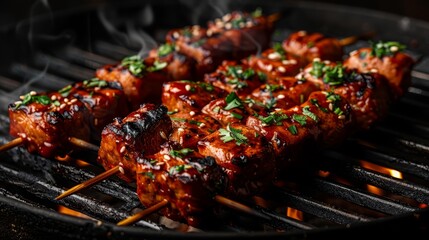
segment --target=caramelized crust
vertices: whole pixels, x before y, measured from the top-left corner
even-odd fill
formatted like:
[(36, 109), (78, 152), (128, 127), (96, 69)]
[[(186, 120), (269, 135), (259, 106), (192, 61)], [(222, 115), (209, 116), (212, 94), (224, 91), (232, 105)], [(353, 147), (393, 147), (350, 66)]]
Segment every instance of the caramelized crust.
[(146, 155), (154, 154), (160, 150), (161, 144), (165, 142), (172, 129), (172, 124), (170, 119), (167, 114), (167, 108), (164, 106), (156, 106), (153, 104), (143, 104), (140, 108), (131, 113), (123, 119), (116, 118), (114, 122), (106, 126), (103, 131), (98, 158), (98, 162), (107, 170), (119, 166), (121, 167), (121, 174), (118, 176), (127, 181), (132, 181), (136, 178), (135, 173), (136, 163), (142, 161)]
[(301, 59), (306, 63), (310, 63), (315, 59), (335, 61), (342, 61), (343, 49), (338, 39), (334, 38), (330, 38), (325, 36), (320, 33), (309, 33), (305, 31), (299, 31), (293, 33), (287, 38), (283, 41), (283, 47), (288, 53), (292, 54)]
[[(273, 147), (266, 138), (257, 131), (249, 127), (239, 124), (233, 123), (205, 137), (198, 142), (198, 150), (203, 155), (213, 157), (218, 165), (222, 167), (228, 178), (228, 183), (225, 195), (235, 197), (245, 197), (263, 191), (272, 181), (274, 176), (273, 171), (275, 164), (275, 157)], [(238, 139), (236, 134), (242, 135)], [(229, 134), (233, 133), (233, 138)]]
[(209, 221), (212, 216), (213, 211), (208, 210), (213, 208), (216, 203), (212, 200), (216, 194), (222, 192), (226, 183), (226, 179), (225, 175), (212, 157), (204, 156), (193, 150), (187, 149), (173, 143), (167, 142), (161, 146), (160, 151), (152, 155), (148, 155), (141, 161), (137, 163), (137, 193), (140, 200), (144, 206), (149, 207), (165, 199), (170, 204), (161, 210), (163, 215), (171, 219), (185, 222), (192, 226), (198, 226)]
[(355, 69), (359, 72), (365, 73), (370, 72), (377, 72), (385, 77), (388, 81), (390, 85), (389, 89), (393, 92), (394, 99), (396, 99), (403, 95), (408, 88), (411, 84), (411, 71), (414, 64), (414, 60), (406, 54), (401, 52), (397, 52), (390, 56), (384, 56), (381, 58), (376, 57), (371, 54), (373, 48), (363, 48), (352, 52), (348, 58), (343, 62), (346, 67)]
[(24, 145), (30, 153), (35, 153), (47, 158), (51, 158), (64, 155), (76, 148), (69, 141), (69, 137), (75, 137), (86, 141), (90, 141), (90, 128), (88, 121), (90, 114), (88, 110), (82, 102), (72, 96), (68, 97), (64, 97), (58, 93), (37, 94), (33, 92), (26, 95), (22, 101), (10, 104), (8, 108), (10, 123), (10, 135), (14, 137), (20, 137), (23, 141)]

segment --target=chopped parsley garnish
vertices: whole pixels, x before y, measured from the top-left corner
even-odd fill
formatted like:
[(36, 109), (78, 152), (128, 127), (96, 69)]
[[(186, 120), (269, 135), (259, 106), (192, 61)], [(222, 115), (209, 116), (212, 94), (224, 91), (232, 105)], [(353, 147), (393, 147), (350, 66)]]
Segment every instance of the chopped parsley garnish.
[(320, 109), (324, 112), (328, 112), (328, 109), (320, 106), (320, 105), (317, 100), (318, 99), (310, 99), (310, 102), (314, 105)]
[(267, 75), (265, 73), (258, 71), (257, 72), (258, 77), (261, 82), (266, 82), (267, 78)]
[(311, 75), (318, 78), (323, 77), (323, 81), (328, 84), (332, 86), (343, 84), (344, 82), (349, 76), (347, 75), (345, 67), (340, 63), (334, 66), (328, 66), (323, 63), (324, 62), (314, 61), (313, 64), (312, 69), (310, 72)]
[(284, 60), (286, 55), (286, 52), (282, 46), (282, 44), (278, 42), (277, 42), (273, 44), (273, 48), (275, 52), (276, 52), (281, 56), (281, 60)]
[(139, 55), (135, 55), (133, 56), (127, 57), (122, 60), (121, 65), (124, 67), (128, 68), (129, 71), (134, 75), (138, 77), (141, 77), (143, 72), (145, 71), (152, 72), (160, 70), (166, 67), (168, 63), (164, 62), (161, 62), (155, 61), (153, 65), (154, 66), (146, 67), (144, 64), (142, 60)]
[(260, 8), (256, 8), (251, 14), (251, 16), (255, 18), (263, 16), (262, 15), (262, 9)]
[(246, 80), (249, 79), (255, 75), (255, 71), (253, 69), (249, 68), (243, 71), (242, 67), (240, 66), (227, 66), (227, 76), (231, 76), (232, 77)]
[(72, 85), (67, 85), (67, 86), (59, 90), (58, 93), (60, 93), (61, 96), (66, 97), (69, 95), (72, 89)]
[(52, 104), (56, 106), (60, 106), (60, 102), (57, 100), (52, 101), (47, 95), (35, 95), (34, 91), (29, 93), (25, 94), (22, 101), (18, 104), (16, 104), (15, 109), (18, 109), (20, 106), (29, 104), (35, 102), (45, 105), (47, 105)]
[(271, 109), (276, 105), (277, 101), (277, 99), (272, 96), (267, 100), (267, 101), (265, 105), (266, 110), (267, 109)]
[(108, 86), (108, 85), (107, 81), (98, 79), (99, 78), (95, 78), (88, 80), (84, 80), (83, 82), (83, 86), (87, 88), (98, 87), (104, 87)]
[(262, 122), (263, 124), (270, 125), (275, 125), (279, 126), (282, 125), (282, 121), (289, 118), (286, 114), (274, 112), (273, 112), (266, 116), (267, 117), (258, 116), (258, 117)]
[(169, 54), (175, 50), (175, 48), (174, 44), (165, 43), (165, 44), (160, 45), (158, 48), (158, 56), (161, 57), (165, 56)]
[(309, 110), (310, 107), (309, 106), (305, 106), (303, 109), (303, 115), (304, 115), (311, 118), (312, 119), (316, 122), (320, 121), (319, 120), (319, 119), (314, 113)]
[(182, 165), (179, 165), (173, 166), (169, 169), (169, 173), (170, 175), (174, 175), (182, 172), (186, 170), (187, 169), (194, 168), (190, 165), (186, 164)]
[(371, 55), (376, 57), (381, 58), (385, 56), (391, 56), (395, 54), (396, 52), (400, 52), (406, 49), (406, 46), (398, 42), (392, 41), (385, 42), (381, 41), (380, 41), (376, 43), (370, 42), (372, 50), (371, 51)]
[(229, 80), (228, 79), (226, 83), (233, 85), (235, 85), (235, 88), (241, 89), (246, 87), (248, 86), (247, 82), (243, 81), (238, 80), (240, 79), (234, 78), (236, 79)]
[(197, 82), (198, 85), (205, 90), (209, 92), (213, 91), (214, 89), (213, 85), (209, 84), (210, 83), (201, 82)]
[(167, 112), (168, 115), (171, 115), (179, 112), (179, 110), (177, 109), (170, 111)]
[(265, 87), (265, 89), (269, 91), (269, 92), (273, 92), (279, 89), (283, 89), (283, 86), (275, 84), (266, 84)]
[(292, 125), (288, 127), (288, 131), (292, 134), (295, 135), (299, 132), (298, 131), (295, 125)]
[(192, 149), (188, 148), (184, 148), (180, 150), (172, 150), (169, 152), (171, 156), (179, 158), (183, 158), (184, 157), (190, 153), (194, 152), (193, 151)]
[(243, 104), (239, 97), (233, 92), (229, 93), (225, 99), (226, 104), (227, 104), (224, 109), (225, 110), (230, 110), (236, 108), (242, 108), (243, 106)]
[(243, 116), (237, 113), (231, 112), (230, 114), (235, 118), (239, 119), (239, 120), (243, 119)]
[(145, 69), (146, 68), (142, 60), (139, 55), (133, 55), (135, 56), (130, 56), (123, 59), (121, 63), (122, 66), (128, 68), (128, 69), (133, 75), (137, 76), (141, 76), (141, 74)]
[(232, 128), (229, 123), (226, 129), (223, 128), (219, 129), (220, 137), (221, 135), (221, 140), (225, 143), (235, 140), (236, 144), (236, 145), (240, 146), (242, 144), (247, 144), (248, 140), (246, 136), (243, 135), (241, 130), (233, 128)]
[(155, 174), (154, 176), (153, 172), (144, 172), (144, 176), (145, 175), (151, 179), (154, 180), (155, 178)]
[(153, 66), (148, 67), (147, 70), (149, 72), (154, 72), (162, 69), (166, 67), (167, 65), (167, 63), (165, 62), (159, 62), (156, 60), (153, 65)]
[(343, 115), (344, 113), (339, 106), (338, 106), (341, 100), (341, 97), (338, 95), (334, 93), (330, 92), (328, 92), (327, 96), (326, 94), (326, 99), (332, 103), (333, 105), (333, 112), (337, 114), (338, 115)]
[(305, 115), (293, 114), (292, 119), (297, 122), (302, 126), (306, 125), (306, 121), (307, 117)]

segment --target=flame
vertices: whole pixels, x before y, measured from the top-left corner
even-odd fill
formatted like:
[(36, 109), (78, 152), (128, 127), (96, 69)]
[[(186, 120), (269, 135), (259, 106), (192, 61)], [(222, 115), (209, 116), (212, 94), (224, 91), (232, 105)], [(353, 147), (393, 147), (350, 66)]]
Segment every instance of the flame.
[[(394, 178), (403, 179), (402, 173), (399, 171), (385, 167), (380, 166), (366, 161), (361, 160), (360, 162), (362, 167), (367, 169), (371, 170), (384, 174), (394, 177)], [(383, 195), (384, 193), (385, 192), (381, 189), (375, 186), (368, 184), (367, 183), (367, 188), (369, 192), (379, 195)]]
[(288, 206), (286, 213), (287, 216), (291, 218), (293, 218), (300, 221), (303, 221), (303, 212), (299, 210), (289, 207)]
[(84, 214), (79, 212), (66, 207), (61, 205), (59, 205), (57, 211), (60, 213), (64, 214), (81, 218), (90, 219), (94, 219)]

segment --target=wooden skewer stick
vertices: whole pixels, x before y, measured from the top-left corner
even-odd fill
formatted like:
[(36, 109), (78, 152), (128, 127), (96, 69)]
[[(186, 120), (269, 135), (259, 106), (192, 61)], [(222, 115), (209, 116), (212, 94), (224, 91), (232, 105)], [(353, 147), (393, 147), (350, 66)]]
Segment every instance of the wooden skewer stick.
[(347, 46), (352, 44), (359, 40), (364, 39), (368, 39), (374, 36), (375, 34), (375, 32), (368, 32), (360, 35), (355, 35), (340, 39), (339, 41), (341, 46)]
[(257, 217), (262, 218), (266, 220), (269, 220), (269, 217), (243, 204), (230, 199), (219, 195), (216, 195), (214, 200), (221, 204), (230, 208), (246, 213)]
[(104, 180), (117, 173), (120, 172), (120, 168), (121, 167), (117, 166), (113, 168), (98, 175), (94, 177), (69, 189), (60, 195), (55, 198), (55, 200), (60, 200), (63, 198), (82, 190), (87, 188), (99, 182)]
[[(73, 145), (90, 150), (94, 151), (98, 151), (99, 149), (99, 147), (98, 146), (80, 139), (74, 137), (70, 137), (69, 140)], [(18, 146), (22, 144), (23, 144), (23, 139), (20, 137), (18, 137), (5, 144), (1, 146), (0, 147), (0, 152), (6, 151), (10, 149)]]
[(163, 199), (163, 200), (154, 205), (135, 214), (117, 223), (118, 226), (125, 226), (130, 225), (151, 214), (163, 208), (169, 204), (169, 202), (165, 199)]
[(17, 146), (21, 145), (23, 143), (23, 139), (19, 137), (20, 138), (16, 138), (9, 142), (1, 146), (0, 147), (0, 152), (6, 151)]
[(99, 146), (93, 144), (85, 141), (84, 140), (73, 137), (71, 137), (70, 136), (69, 141), (76, 146), (90, 150), (97, 152), (98, 152), (99, 148)]

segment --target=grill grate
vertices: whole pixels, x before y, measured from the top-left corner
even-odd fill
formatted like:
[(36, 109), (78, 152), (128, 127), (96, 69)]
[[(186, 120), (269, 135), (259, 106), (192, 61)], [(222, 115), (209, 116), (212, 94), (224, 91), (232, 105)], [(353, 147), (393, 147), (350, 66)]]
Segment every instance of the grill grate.
[[(423, 71), (429, 69), (429, 60), (423, 55), (413, 74), (413, 85), (408, 92), (392, 110), (386, 120), (369, 131), (351, 136), (340, 148), (323, 150), (314, 160), (314, 169), (310, 167), (297, 176), (292, 174), (289, 181), (280, 183), (262, 197), (264, 202), (252, 201), (244, 202), (259, 212), (259, 216), (240, 214), (233, 210), (220, 208), (218, 215), (222, 221), (214, 220), (213, 229), (201, 230), (231, 233), (261, 233), (267, 234), (279, 232), (311, 234), (311, 230), (336, 229), (367, 223), (390, 220), (400, 217), (405, 227), (422, 217), (418, 213), (427, 213), (424, 209), (429, 203), (429, 110), (429, 73)], [(41, 50), (34, 53), (29, 61), (14, 61), (0, 75), (0, 98), (3, 108), (0, 117), (0, 139), (3, 144), (9, 140), (6, 106), (19, 95), (30, 90), (42, 91), (59, 89), (72, 82), (92, 78), (95, 69), (105, 64), (113, 63), (128, 55), (135, 54), (136, 50), (104, 39), (94, 41), (90, 51), (78, 44), (67, 45), (45, 51)], [(20, 210), (25, 217), (32, 211), (24, 206), (31, 206), (43, 216), (54, 219), (61, 215), (55, 212), (59, 204), (54, 199), (63, 190), (97, 175), (103, 170), (95, 163), (83, 167), (31, 155), (21, 148), (16, 148), (0, 154), (0, 212), (5, 214), (0, 220), (8, 226), (23, 222), (13, 214)], [(95, 230), (88, 236), (120, 236), (124, 230), (113, 225), (142, 207), (139, 202), (133, 185), (127, 185), (114, 176), (89, 189), (61, 200), (60, 204), (88, 215), (97, 220), (88, 220), (84, 228), (76, 218), (66, 218), (67, 222), (77, 227), (81, 234), (89, 229)], [(155, 214), (147, 219), (140, 221), (126, 231), (131, 237), (143, 234), (149, 238), (160, 232), (170, 232), (166, 222), (160, 222), (160, 216)], [(401, 172), (402, 180), (364, 166), (362, 161)], [(297, 209), (303, 213), (304, 219), (300, 221), (286, 215), (287, 207)], [(82, 152), (80, 157), (86, 160), (96, 159), (94, 153)], [(368, 191), (368, 184), (377, 187), (381, 195)], [(427, 223), (420, 221), (413, 229), (428, 228)], [(287, 28), (280, 28), (280, 38), (291, 31)], [(347, 48), (352, 49), (365, 43), (359, 42)], [(10, 224), (5, 218), (15, 219)], [(177, 228), (172, 234), (178, 234)], [(165, 28), (158, 31), (165, 32)]]

